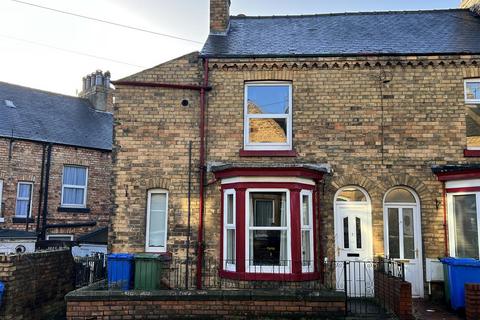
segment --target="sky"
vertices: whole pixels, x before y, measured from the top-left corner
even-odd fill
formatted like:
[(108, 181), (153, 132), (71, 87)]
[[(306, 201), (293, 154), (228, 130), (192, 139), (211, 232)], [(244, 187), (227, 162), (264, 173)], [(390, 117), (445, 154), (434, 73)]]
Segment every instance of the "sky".
[[(12, 0), (0, 0), (0, 81), (71, 95), (76, 95), (81, 88), (82, 77), (98, 69), (111, 72), (113, 79), (119, 79), (190, 52), (200, 50), (208, 34), (209, 0), (21, 0), (29, 3), (148, 30), (191, 40), (185, 41), (124, 28), (42, 9)], [(306, 14), (340, 12), (408, 10), (454, 8), (458, 7), (460, 0), (263, 0), (232, 0), (231, 14), (262, 15)]]

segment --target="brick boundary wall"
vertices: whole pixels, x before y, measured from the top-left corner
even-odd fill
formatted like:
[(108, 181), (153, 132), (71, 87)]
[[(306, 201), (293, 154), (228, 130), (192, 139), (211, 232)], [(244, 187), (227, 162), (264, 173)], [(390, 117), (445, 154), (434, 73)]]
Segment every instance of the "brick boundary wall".
[(345, 313), (345, 302), (343, 294), (328, 292), (312, 295), (295, 295), (258, 291), (241, 291), (169, 291), (145, 292), (141, 291), (119, 292), (100, 291), (84, 292), (80, 289), (66, 296), (67, 306), (67, 320), (136, 319), (140, 318), (157, 319), (161, 318), (170, 319), (174, 318), (181, 319), (189, 318), (196, 319), (217, 319), (225, 318), (248, 319), (260, 317), (264, 319), (271, 318), (295, 318), (342, 317)]
[(410, 283), (401, 279), (386, 275), (385, 273), (376, 271), (374, 277), (375, 298), (384, 308), (394, 313), (402, 320), (409, 320), (414, 319), (412, 309), (412, 291)]
[(37, 252), (33, 253), (9, 255), (0, 255), (0, 279), (5, 285), (5, 291), (3, 300), (0, 310), (0, 319), (10, 320), (11, 319), (19, 320), (26, 319), (38, 320), (43, 319), (54, 319), (65, 314), (65, 309), (64, 296), (69, 292), (74, 290), (74, 261), (69, 250), (61, 250)]
[(480, 284), (465, 284), (465, 311), (467, 320), (473, 320), (480, 319)]

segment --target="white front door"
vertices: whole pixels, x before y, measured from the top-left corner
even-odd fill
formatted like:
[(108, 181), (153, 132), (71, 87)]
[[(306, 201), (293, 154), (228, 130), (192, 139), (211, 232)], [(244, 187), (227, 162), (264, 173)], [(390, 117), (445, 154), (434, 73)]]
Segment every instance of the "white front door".
[(388, 258), (404, 263), (405, 267), (405, 280), (411, 283), (412, 287), (412, 297), (423, 297), (423, 270), (421, 250), (421, 223), (417, 205), (400, 204), (396, 205), (392, 204), (386, 204), (384, 220), (385, 224), (385, 253)]
[[(361, 204), (349, 203), (341, 203), (337, 202), (335, 213), (335, 231), (336, 253), (337, 269), (336, 267), (337, 289), (342, 291), (346, 289), (349, 296), (358, 297), (370, 297), (374, 295), (373, 263), (372, 236), (372, 220), (371, 216), (370, 205), (366, 203)], [(345, 270), (346, 272), (346, 288), (344, 288), (345, 280)], [(347, 262), (342, 268), (342, 262)]]

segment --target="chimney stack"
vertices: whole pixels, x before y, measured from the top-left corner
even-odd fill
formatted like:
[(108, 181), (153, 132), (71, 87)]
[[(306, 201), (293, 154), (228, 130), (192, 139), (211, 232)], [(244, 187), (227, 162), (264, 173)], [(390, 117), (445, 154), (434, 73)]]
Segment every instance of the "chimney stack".
[(226, 34), (228, 30), (229, 26), (230, 12), (230, 0), (210, 0), (210, 34)]
[(109, 112), (113, 112), (113, 90), (110, 86), (110, 80), (111, 76), (109, 70), (104, 73), (100, 70), (97, 71), (84, 77), (82, 83), (82, 90), (79, 95), (79, 97), (87, 99), (91, 102), (95, 109), (99, 111)]
[(473, 12), (478, 15), (480, 15), (480, 0), (462, 0), (461, 5), (460, 3), (460, 8), (470, 9)]

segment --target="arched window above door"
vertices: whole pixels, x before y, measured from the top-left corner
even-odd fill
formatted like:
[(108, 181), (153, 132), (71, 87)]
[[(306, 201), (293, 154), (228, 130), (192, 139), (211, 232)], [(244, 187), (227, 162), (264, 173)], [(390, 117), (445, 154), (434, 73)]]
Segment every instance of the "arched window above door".
[(385, 198), (385, 203), (401, 203), (416, 204), (417, 202), (414, 196), (408, 189), (400, 187), (398, 187), (393, 189), (388, 192)]
[(367, 195), (364, 191), (357, 187), (346, 187), (340, 190), (340, 191), (335, 200), (335, 201), (340, 203), (347, 202), (368, 202)]

